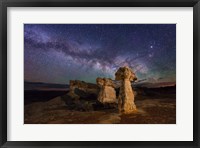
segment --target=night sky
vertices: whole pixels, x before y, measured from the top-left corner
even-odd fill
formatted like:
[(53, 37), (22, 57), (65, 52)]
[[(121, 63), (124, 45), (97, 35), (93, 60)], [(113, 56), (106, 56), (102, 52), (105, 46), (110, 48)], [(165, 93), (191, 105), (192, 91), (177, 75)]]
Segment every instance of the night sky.
[(24, 74), (25, 81), (34, 82), (56, 83), (63, 84), (68, 84), (69, 80), (73, 80), (75, 79), (95, 83), (97, 77), (108, 77), (114, 79), (114, 75), (118, 68), (122, 66), (128, 66), (132, 68), (140, 82), (157, 83), (169, 82), (176, 83), (176, 24), (24, 24)]

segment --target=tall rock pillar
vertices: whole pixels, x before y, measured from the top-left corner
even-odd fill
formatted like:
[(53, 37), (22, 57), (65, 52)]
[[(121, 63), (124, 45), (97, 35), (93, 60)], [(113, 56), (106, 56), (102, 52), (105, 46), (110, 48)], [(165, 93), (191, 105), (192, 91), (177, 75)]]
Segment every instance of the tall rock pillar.
[(120, 67), (116, 73), (115, 74), (115, 80), (121, 81), (122, 84), (121, 85), (119, 94), (118, 99), (118, 109), (120, 113), (126, 113), (124, 114), (131, 113), (137, 111), (136, 106), (134, 102), (134, 93), (132, 89), (131, 82), (137, 80), (137, 79), (134, 73), (130, 68), (126, 66), (127, 67)]

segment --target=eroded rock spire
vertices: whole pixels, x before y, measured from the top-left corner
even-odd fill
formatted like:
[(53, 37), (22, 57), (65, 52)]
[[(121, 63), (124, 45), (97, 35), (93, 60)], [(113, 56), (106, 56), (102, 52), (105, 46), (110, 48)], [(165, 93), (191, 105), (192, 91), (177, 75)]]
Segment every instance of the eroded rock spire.
[(121, 81), (120, 92), (119, 91), (118, 102), (118, 108), (120, 113), (129, 113), (137, 111), (136, 106), (134, 102), (134, 91), (132, 90), (131, 81), (133, 81), (137, 80), (137, 79), (134, 72), (127, 66), (123, 67), (120, 67), (116, 73), (115, 74), (115, 80)]

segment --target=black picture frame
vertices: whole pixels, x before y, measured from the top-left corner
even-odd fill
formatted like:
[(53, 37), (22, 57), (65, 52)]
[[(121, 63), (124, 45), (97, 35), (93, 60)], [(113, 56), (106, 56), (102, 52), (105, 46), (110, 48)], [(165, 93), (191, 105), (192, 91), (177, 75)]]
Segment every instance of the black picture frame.
[[(200, 114), (199, 88), (200, 80), (199, 81), (200, 69), (200, 11), (200, 4), (199, 0), (1, 0), (0, 5), (0, 21), (1, 19), (0, 28), (0, 78), (0, 141), (0, 146), (3, 148), (7, 148), (14, 147), (18, 148), (25, 147), (67, 147), (171, 147), (169, 148), (178, 147), (200, 147), (200, 130), (199, 126), (200, 120), (199, 116)], [(61, 142), (49, 141), (7, 141), (7, 8), (9, 7), (193, 7), (193, 70), (193, 109), (193, 141), (129, 141), (117, 141), (119, 142), (107, 141), (108, 142), (103, 141), (99, 142), (95, 141), (87, 141), (83, 142), (77, 141), (72, 142), (72, 141)]]

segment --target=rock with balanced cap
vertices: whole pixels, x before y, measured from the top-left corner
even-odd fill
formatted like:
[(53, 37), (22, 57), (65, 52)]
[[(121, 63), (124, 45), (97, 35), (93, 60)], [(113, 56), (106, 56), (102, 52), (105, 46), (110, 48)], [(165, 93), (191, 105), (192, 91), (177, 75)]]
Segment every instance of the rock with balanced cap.
[(136, 106), (134, 102), (134, 92), (131, 85), (131, 81), (133, 81), (137, 80), (137, 79), (134, 72), (127, 66), (123, 67), (120, 67), (116, 73), (115, 74), (115, 80), (120, 81), (121, 81), (120, 92), (119, 91), (118, 102), (118, 109), (120, 113), (131, 113), (137, 111)]

